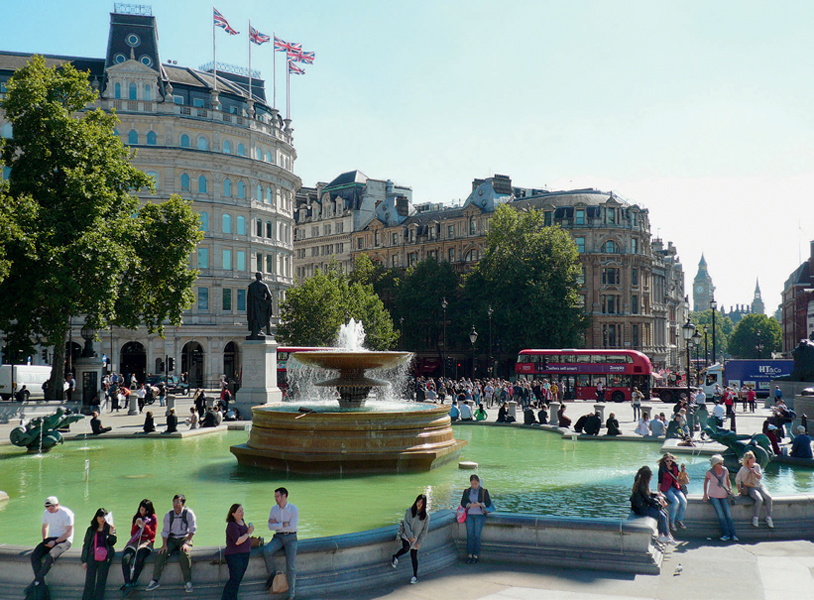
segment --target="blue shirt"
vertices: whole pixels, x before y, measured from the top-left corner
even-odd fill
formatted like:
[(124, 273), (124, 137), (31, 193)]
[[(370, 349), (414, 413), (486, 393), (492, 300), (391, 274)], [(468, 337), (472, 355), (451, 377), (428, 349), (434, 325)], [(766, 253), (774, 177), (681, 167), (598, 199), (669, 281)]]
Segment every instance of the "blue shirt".
[(812, 454), (811, 439), (807, 434), (802, 434), (795, 437), (793, 441), (790, 456), (798, 458), (807, 458), (809, 459), (814, 458), (814, 452)]
[(449, 416), (453, 419), (458, 419), (460, 415), (459, 409), (455, 406), (453, 405), (449, 413)]

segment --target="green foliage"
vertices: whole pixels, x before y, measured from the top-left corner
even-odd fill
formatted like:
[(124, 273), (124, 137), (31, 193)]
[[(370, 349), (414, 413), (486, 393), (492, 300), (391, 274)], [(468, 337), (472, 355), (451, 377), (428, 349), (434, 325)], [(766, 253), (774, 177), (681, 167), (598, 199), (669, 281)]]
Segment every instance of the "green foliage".
[(153, 186), (151, 178), (131, 165), (131, 154), (113, 132), (119, 119), (100, 110), (85, 110), (96, 98), (85, 73), (78, 72), (69, 64), (48, 69), (43, 58), (37, 55), (9, 81), (2, 107), (13, 127), (13, 138), (0, 145), (0, 160), (11, 168), (3, 212), (13, 227), (10, 241), (4, 242), (8, 274), (0, 284), (0, 326), (12, 339), (42, 341), (55, 347), (51, 389), (60, 394), (66, 332), (70, 317), (84, 315), (87, 323), (99, 329), (111, 324), (132, 328), (144, 323), (151, 332), (161, 332), (165, 321), (179, 325), (182, 311), (192, 299), (190, 287), (198, 274), (188, 268), (188, 257), (201, 237), (197, 217), (189, 204), (176, 196), (164, 204), (140, 206), (133, 192)]
[[(773, 352), (779, 352), (782, 348), (782, 328), (779, 322), (773, 317), (768, 317), (762, 314), (747, 314), (738, 323), (729, 339), (729, 351), (733, 357), (744, 359), (770, 358)], [(762, 349), (758, 350), (758, 344), (762, 344)]]
[[(717, 359), (720, 363), (724, 356), (729, 356), (729, 339), (734, 329), (734, 325), (731, 319), (716, 309), (715, 314), (715, 338)], [(707, 325), (707, 349), (711, 363), (713, 359), (713, 347), (712, 308), (701, 312), (693, 312), (689, 315), (691, 320), (696, 326), (699, 332), (703, 337), (704, 331), (704, 326)], [(703, 347), (700, 352), (703, 353)]]
[(354, 283), (359, 283), (372, 286), (375, 293), (382, 301), (388, 311), (392, 314), (398, 293), (401, 277), (401, 271), (396, 268), (386, 268), (382, 265), (373, 263), (367, 255), (360, 255), (355, 262), (353, 271), (349, 275), (349, 282)]
[(278, 330), (278, 336), (283, 343), (300, 346), (330, 346), (335, 344), (340, 325), (353, 318), (363, 323), (367, 335), (365, 345), (372, 350), (389, 350), (398, 338), (398, 333), (394, 331), (392, 321), (382, 302), (373, 290), (373, 286), (351, 281), (348, 275), (341, 272), (336, 262), (332, 260), (324, 273), (319, 270), (310, 278), (287, 291), (286, 299), (281, 308), (281, 320)]
[(559, 348), (576, 346), (587, 325), (583, 310), (579, 305), (577, 278), (581, 272), (578, 250), (569, 234), (557, 226), (545, 227), (543, 211), (518, 212), (506, 206), (500, 206), (491, 219), (487, 236), (488, 247), (483, 257), (466, 279), (465, 285), (468, 313), (462, 314), (465, 322), (460, 324), (468, 333), (470, 321), (478, 327), (482, 336), (487, 325), (487, 306), (494, 308), (493, 329), (500, 332), (502, 350), (513, 353), (523, 348)]

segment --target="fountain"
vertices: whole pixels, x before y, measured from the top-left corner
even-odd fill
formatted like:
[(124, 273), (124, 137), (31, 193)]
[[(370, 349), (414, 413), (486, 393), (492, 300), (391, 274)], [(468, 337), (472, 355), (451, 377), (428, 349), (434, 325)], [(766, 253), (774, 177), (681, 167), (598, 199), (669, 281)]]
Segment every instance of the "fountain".
[(368, 395), (373, 388), (390, 386), (389, 382), (365, 376), (367, 370), (388, 368), (408, 362), (412, 355), (406, 352), (374, 352), (363, 349), (364, 332), (361, 324), (353, 320), (340, 328), (338, 350), (299, 352), (293, 358), (301, 363), (337, 372), (339, 376), (316, 384), (321, 387), (336, 388), (339, 395), (338, 406), (294, 406), (289, 403), (252, 407), (252, 427), (248, 442), (230, 448), (240, 464), (289, 472), (311, 474), (384, 473), (426, 471), (455, 458), (467, 442), (455, 440), (447, 408), (442, 406), (402, 405), (394, 407), (366, 406)]
[(13, 445), (27, 448), (29, 453), (37, 453), (41, 454), (48, 451), (56, 445), (63, 443), (63, 438), (58, 429), (69, 427), (71, 423), (84, 419), (84, 415), (68, 414), (61, 407), (53, 415), (33, 418), (25, 425), (14, 428), (10, 434), (10, 440)]

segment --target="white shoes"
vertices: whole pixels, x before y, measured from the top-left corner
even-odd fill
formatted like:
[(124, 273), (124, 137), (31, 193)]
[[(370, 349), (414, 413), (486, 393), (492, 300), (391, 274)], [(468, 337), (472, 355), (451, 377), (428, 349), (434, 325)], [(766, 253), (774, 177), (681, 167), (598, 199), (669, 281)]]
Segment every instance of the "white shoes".
[(418, 580), (417, 577), (413, 576), (410, 581), (410, 584), (416, 584)]
[(774, 528), (773, 520), (771, 516), (767, 516), (766, 519), (767, 526), (770, 528)]
[(671, 536), (659, 535), (657, 539), (658, 542), (664, 544), (675, 544), (675, 539)]
[[(755, 527), (759, 527), (759, 520), (756, 516), (752, 518), (752, 525)], [(767, 521), (768, 523), (768, 520)]]
[(398, 558), (394, 556), (391, 561), (391, 567), (394, 569), (396, 569), (399, 561), (398, 562)]
[(152, 591), (156, 589), (161, 586), (157, 580), (153, 579), (149, 583), (146, 589), (147, 592)]
[(187, 582), (185, 585), (185, 592), (188, 593), (192, 593), (193, 591), (193, 586), (191, 582)]

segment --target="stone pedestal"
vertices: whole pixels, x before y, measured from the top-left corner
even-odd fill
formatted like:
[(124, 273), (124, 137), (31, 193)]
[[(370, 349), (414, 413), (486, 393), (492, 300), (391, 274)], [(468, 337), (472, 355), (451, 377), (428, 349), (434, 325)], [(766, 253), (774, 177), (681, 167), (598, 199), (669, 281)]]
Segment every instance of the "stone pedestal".
[(556, 402), (549, 402), (549, 424), (559, 426), (558, 416), (558, 412), (562, 403)]
[(598, 413), (601, 420), (604, 426), (605, 420), (604, 412), (605, 406), (606, 405), (600, 404), (595, 404), (594, 407), (595, 412)]
[(247, 420), (251, 418), (253, 407), (282, 401), (282, 394), (277, 387), (277, 373), (276, 352), (278, 345), (271, 337), (264, 340), (245, 340), (242, 350), (243, 354), (243, 367), (242, 384), (230, 406), (236, 408), (240, 412), (241, 418)]
[(100, 393), (103, 375), (104, 363), (100, 358), (94, 357), (81, 357), (76, 360), (74, 364), (75, 377), (77, 384), (77, 389), (73, 391), (72, 401), (79, 403), (81, 412), (85, 414), (90, 414), (91, 410), (91, 406)]
[(517, 402), (513, 401), (509, 401), (508, 404), (508, 410), (507, 415), (517, 420)]
[(652, 413), (653, 411), (652, 406), (648, 406), (642, 405), (641, 407), (641, 411), (642, 417), (648, 420), (652, 419)]

